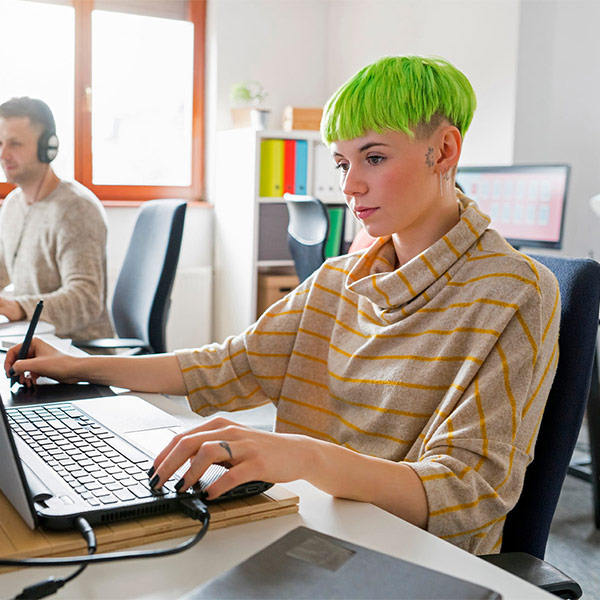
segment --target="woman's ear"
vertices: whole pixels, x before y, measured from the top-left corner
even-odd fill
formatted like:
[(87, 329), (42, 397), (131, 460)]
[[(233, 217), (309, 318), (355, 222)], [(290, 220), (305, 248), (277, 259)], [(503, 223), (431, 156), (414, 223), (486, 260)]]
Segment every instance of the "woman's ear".
[(438, 139), (438, 159), (436, 165), (438, 172), (445, 173), (457, 165), (460, 156), (462, 145), (462, 138), (460, 132), (455, 126), (449, 125), (441, 127), (437, 133)]

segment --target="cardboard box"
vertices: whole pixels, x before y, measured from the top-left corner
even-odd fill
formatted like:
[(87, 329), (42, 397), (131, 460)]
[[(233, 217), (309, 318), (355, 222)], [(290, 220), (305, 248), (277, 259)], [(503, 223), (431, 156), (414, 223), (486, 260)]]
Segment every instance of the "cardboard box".
[(260, 273), (258, 280), (257, 317), (261, 315), (273, 304), (277, 301), (282, 298), (299, 285), (299, 278), (294, 274), (276, 274)]
[(283, 129), (287, 131), (296, 130), (319, 130), (323, 112), (323, 108), (307, 108), (288, 106), (284, 109), (283, 118)]
[(320, 129), (320, 121), (308, 122), (310, 121), (296, 121), (284, 120), (282, 126), (283, 130), (286, 131), (300, 130), (319, 131)]
[(283, 115), (285, 119), (310, 121), (321, 120), (323, 112), (323, 107), (311, 108), (304, 108), (289, 105), (285, 107)]

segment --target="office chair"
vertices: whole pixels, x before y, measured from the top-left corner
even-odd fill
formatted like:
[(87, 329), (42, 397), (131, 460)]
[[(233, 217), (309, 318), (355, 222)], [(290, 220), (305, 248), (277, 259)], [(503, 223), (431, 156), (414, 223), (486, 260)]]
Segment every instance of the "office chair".
[(170, 297), (179, 257), (187, 203), (182, 200), (153, 200), (143, 204), (139, 211), (126, 254), (114, 291), (111, 310), (116, 332), (119, 337), (75, 342), (78, 347), (85, 349), (103, 350), (116, 349), (129, 349), (128, 354), (166, 353), (166, 337), (165, 333), (170, 303)]
[[(600, 379), (598, 369), (598, 350), (597, 348), (592, 376), (592, 383), (587, 408), (587, 427), (589, 439), (589, 457), (571, 462), (567, 473), (591, 484), (594, 512), (594, 523), (596, 528), (600, 530)], [(600, 193), (590, 198), (589, 207), (596, 216), (600, 218)]]
[(549, 256), (531, 256), (551, 270), (559, 282), (562, 303), (559, 345), (559, 362), (542, 420), (535, 449), (535, 457), (527, 469), (521, 496), (512, 511), (507, 515), (500, 554), (481, 556), (486, 560), (563, 598), (579, 598), (582, 594), (580, 586), (561, 572), (543, 561), (551, 523), (583, 418), (590, 387), (598, 327), (598, 314), (600, 298), (600, 264), (592, 260)]
[(598, 361), (598, 346), (597, 346), (594, 363), (590, 393), (588, 398), (587, 413), (587, 419), (590, 453), (589, 459), (581, 462), (571, 463), (568, 473), (586, 481), (592, 484), (592, 493), (594, 513), (594, 522), (596, 529), (600, 529), (600, 369)]
[(589, 457), (570, 462), (568, 474), (591, 484), (594, 515), (594, 522), (596, 529), (600, 529), (600, 382), (598, 358), (598, 347), (594, 359), (591, 385), (586, 412), (587, 416), (587, 426), (589, 445)]
[(288, 208), (289, 220), (287, 234), (288, 246), (293, 259), (297, 275), (301, 283), (310, 276), (325, 261), (325, 249), (329, 228), (329, 217), (325, 205), (316, 197), (284, 193), (284, 199)]

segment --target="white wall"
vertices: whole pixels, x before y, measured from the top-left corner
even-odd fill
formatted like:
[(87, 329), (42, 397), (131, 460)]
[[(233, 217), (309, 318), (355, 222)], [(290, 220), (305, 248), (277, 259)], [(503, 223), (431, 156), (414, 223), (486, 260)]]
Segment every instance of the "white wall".
[(600, 21), (600, 2), (585, 0), (523, 0), (521, 7), (521, 14), (518, 87), (515, 127), (515, 162), (569, 162), (572, 168), (565, 226), (565, 241), (562, 254), (576, 256), (593, 255), (600, 260), (600, 219), (592, 214), (588, 206), (589, 197), (600, 192), (600, 178), (598, 140), (600, 136), (600, 120), (598, 109), (600, 95), (598, 25)]
[[(269, 129), (281, 129), (283, 108), (289, 104), (297, 106), (321, 106), (327, 97), (326, 70), (328, 2), (323, 0), (208, 0), (207, 15), (206, 145), (207, 151), (206, 167), (208, 198), (210, 202), (213, 188), (213, 173), (214, 137), (216, 130), (231, 128), (229, 93), (232, 85), (245, 80), (259, 80), (269, 93), (263, 105), (270, 109)], [(232, 175), (235, 175), (235, 165), (231, 165)]]
[(209, 0), (207, 19), (207, 151), (208, 197), (210, 201), (212, 186), (214, 131), (231, 127), (229, 92), (231, 84), (248, 79), (260, 80), (270, 93), (265, 104), (272, 109), (269, 128), (280, 128), (284, 105), (322, 106), (337, 87), (361, 67), (382, 56), (412, 53), (443, 56), (461, 68), (472, 82), (478, 97), (479, 107), (464, 146), (462, 164), (507, 164), (513, 160), (519, 0)]
[(327, 56), (328, 72), (327, 79), (328, 93), (332, 92), (360, 68), (383, 56), (404, 54), (437, 55), (447, 59), (464, 72), (471, 82), (476, 93), (478, 105), (472, 125), (466, 137), (460, 164), (510, 164), (512, 160), (515, 106), (519, 2), (514, 0), (334, 0), (328, 2), (330, 11)]

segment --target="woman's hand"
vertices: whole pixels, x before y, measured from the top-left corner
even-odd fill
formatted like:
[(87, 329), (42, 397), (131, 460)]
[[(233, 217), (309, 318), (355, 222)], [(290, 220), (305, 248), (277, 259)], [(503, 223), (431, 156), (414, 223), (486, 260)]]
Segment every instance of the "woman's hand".
[(406, 464), (365, 455), (339, 445), (302, 435), (275, 433), (252, 429), (220, 417), (215, 418), (192, 430), (175, 436), (156, 458), (149, 474), (151, 488), (158, 488), (189, 460), (189, 467), (176, 486), (177, 491), (183, 492), (196, 483), (211, 464), (219, 464), (229, 467), (229, 471), (207, 488), (208, 499), (214, 499), (240, 484), (256, 480), (280, 483), (303, 479), (334, 496), (372, 503), (420, 527), (426, 527), (428, 518), (428, 506), (423, 484), (413, 469)]
[(22, 344), (16, 345), (8, 350), (4, 365), (5, 371), (8, 378), (11, 367), (19, 378), (19, 382), (28, 387), (34, 384), (40, 376), (46, 376), (67, 383), (73, 383), (79, 380), (73, 376), (73, 362), (77, 359), (60, 351), (50, 344), (34, 336), (26, 359), (17, 360)]
[(177, 358), (171, 354), (140, 356), (77, 356), (63, 353), (50, 344), (34, 337), (26, 359), (17, 360), (21, 345), (16, 346), (8, 350), (4, 366), (7, 374), (12, 366), (19, 379), (20, 383), (29, 387), (34, 384), (41, 375), (66, 383), (74, 383), (82, 381), (114, 386), (139, 391), (183, 395), (187, 392)]
[(229, 467), (229, 471), (207, 488), (208, 498), (213, 499), (242, 483), (257, 480), (279, 483), (306, 478), (306, 467), (310, 462), (310, 449), (315, 440), (304, 436), (267, 432), (246, 427), (223, 418), (215, 418), (194, 429), (175, 436), (166, 448), (155, 459), (153, 469), (148, 473), (153, 487), (158, 487), (167, 480), (189, 459), (190, 465), (179, 483), (178, 491), (182, 492), (198, 481), (209, 466), (214, 463)]

